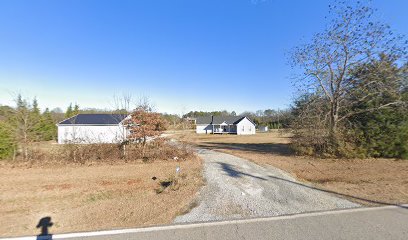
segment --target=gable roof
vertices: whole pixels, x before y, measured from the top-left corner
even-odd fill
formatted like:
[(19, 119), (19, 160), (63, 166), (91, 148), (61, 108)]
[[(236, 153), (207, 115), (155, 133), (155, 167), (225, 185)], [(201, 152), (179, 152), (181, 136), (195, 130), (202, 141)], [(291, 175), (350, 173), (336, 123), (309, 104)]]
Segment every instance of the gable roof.
[(212, 120), (212, 116), (200, 116), (202, 117), (197, 117), (196, 120), (196, 124), (200, 125), (201, 124), (210, 124)]
[(222, 122), (226, 122), (228, 124), (237, 124), (242, 120), (245, 118), (246, 118), (252, 123), (255, 125), (248, 117), (244, 116), (205, 116), (203, 117), (197, 117), (196, 123), (197, 125), (204, 124), (214, 124), (218, 125), (224, 123)]
[(116, 125), (123, 121), (128, 115), (124, 114), (79, 114), (77, 115), (72, 117), (64, 120), (57, 125)]

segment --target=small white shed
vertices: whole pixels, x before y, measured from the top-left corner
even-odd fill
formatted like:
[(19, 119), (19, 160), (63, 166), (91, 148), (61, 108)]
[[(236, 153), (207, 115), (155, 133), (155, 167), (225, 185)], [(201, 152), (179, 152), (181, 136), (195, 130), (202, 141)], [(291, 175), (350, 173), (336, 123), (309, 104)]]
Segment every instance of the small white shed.
[(126, 139), (127, 135), (126, 127), (123, 125), (123, 121), (129, 116), (122, 114), (78, 114), (78, 115), (68, 118), (57, 124), (58, 130), (58, 144), (75, 143), (89, 144), (96, 143), (118, 143)]
[(268, 126), (258, 126), (258, 131), (261, 132), (268, 132)]

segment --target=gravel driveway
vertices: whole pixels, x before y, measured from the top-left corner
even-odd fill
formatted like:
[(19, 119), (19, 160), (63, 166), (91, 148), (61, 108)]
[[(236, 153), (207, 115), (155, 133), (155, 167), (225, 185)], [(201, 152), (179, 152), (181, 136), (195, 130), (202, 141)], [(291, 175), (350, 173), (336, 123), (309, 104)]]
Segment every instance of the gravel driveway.
[(273, 216), (305, 212), (343, 208), (349, 208), (358, 207), (359, 205), (322, 191), (316, 190), (302, 183), (297, 182), (296, 180), (284, 172), (274, 167), (263, 167), (244, 159), (227, 154), (204, 149), (198, 149), (198, 155), (205, 160), (204, 175), (207, 183), (201, 190), (198, 197), (198, 206), (194, 208), (188, 213), (176, 218), (174, 222), (190, 222), (220, 220), (255, 217)]

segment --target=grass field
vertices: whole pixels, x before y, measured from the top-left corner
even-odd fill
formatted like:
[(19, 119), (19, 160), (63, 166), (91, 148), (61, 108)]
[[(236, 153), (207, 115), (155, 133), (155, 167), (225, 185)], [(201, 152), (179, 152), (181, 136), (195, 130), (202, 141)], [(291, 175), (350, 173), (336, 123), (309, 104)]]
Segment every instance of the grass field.
[(267, 133), (258, 133), (255, 135), (244, 136), (228, 135), (199, 135), (192, 132), (179, 132), (175, 134), (175, 137), (182, 141), (201, 147), (205, 147), (235, 155), (255, 162), (262, 165), (271, 165), (288, 172), (301, 181), (312, 183), (317, 188), (335, 193), (342, 197), (367, 205), (408, 203), (408, 161), (391, 159), (319, 159), (308, 157), (302, 157), (296, 156), (289, 147), (291, 134), (275, 131)]
[[(179, 162), (173, 161), (157, 161), (150, 163), (129, 163), (85, 165), (79, 165), (31, 167), (14, 167), (8, 164), (0, 165), (0, 236), (37, 235), (41, 231), (35, 227), (41, 218), (49, 216), (54, 224), (50, 229), (51, 233), (56, 233), (85, 231), (164, 224), (170, 223), (175, 216), (188, 210), (196, 192), (202, 184), (201, 169), (201, 161), (197, 159)], [(178, 189), (172, 190), (168, 188), (159, 194), (155, 193), (160, 181), (174, 177), (176, 166), (181, 166)]]

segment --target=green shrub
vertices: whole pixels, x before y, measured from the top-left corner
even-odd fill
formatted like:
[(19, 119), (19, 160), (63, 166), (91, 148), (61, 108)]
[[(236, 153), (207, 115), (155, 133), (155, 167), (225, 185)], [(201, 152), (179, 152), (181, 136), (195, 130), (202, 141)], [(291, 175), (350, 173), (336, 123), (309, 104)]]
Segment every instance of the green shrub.
[(7, 124), (0, 122), (0, 159), (4, 159), (9, 158), (13, 155), (16, 146), (15, 143), (11, 129)]

